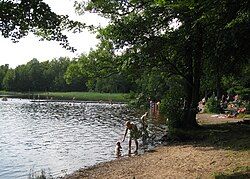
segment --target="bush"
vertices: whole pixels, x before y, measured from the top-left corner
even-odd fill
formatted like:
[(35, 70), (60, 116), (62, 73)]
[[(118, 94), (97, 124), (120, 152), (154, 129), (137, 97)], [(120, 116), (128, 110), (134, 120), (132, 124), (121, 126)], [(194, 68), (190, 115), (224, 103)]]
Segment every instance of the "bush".
[(220, 111), (220, 103), (215, 97), (215, 95), (212, 95), (207, 101), (205, 105), (205, 112), (210, 113), (219, 113)]
[(229, 94), (233, 94), (233, 95), (237, 94), (239, 95), (241, 100), (248, 100), (249, 102), (250, 96), (250, 88), (245, 88), (241, 86), (238, 86), (231, 88), (227, 90), (228, 95)]
[(139, 94), (132, 92), (130, 92), (129, 96), (129, 100), (130, 98), (128, 105), (129, 103), (129, 106), (145, 110), (146, 109), (148, 108), (148, 103), (146, 99), (147, 99), (145, 95), (146, 94), (140, 93)]
[(184, 114), (183, 111), (184, 97), (183, 86), (180, 81), (180, 79), (173, 79), (170, 81), (169, 82), (171, 86), (169, 90), (163, 99), (162, 99), (160, 107), (160, 112), (165, 115), (168, 119), (168, 122), (169, 128), (181, 128), (183, 123), (183, 118)]

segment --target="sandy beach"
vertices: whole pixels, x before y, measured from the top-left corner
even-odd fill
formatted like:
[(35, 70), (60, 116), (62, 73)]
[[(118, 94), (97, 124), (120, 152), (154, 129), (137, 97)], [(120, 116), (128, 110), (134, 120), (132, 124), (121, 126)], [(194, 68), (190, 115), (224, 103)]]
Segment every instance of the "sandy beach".
[[(250, 165), (250, 152), (248, 149), (242, 150), (227, 149), (213, 146), (204, 145), (193, 142), (191, 143), (185, 143), (165, 144), (165, 146), (160, 146), (142, 155), (136, 155), (129, 157), (123, 157), (109, 162), (101, 163), (85, 169), (80, 169), (77, 171), (64, 177), (65, 179), (96, 178), (144, 178), (197, 178), (215, 178), (215, 175), (222, 173), (229, 175), (233, 173), (237, 177), (237, 171), (240, 176), (250, 177), (249, 169)], [(208, 123), (233, 122), (242, 121), (239, 119), (213, 118), (209, 115), (204, 115), (197, 117), (202, 119), (201, 123)]]

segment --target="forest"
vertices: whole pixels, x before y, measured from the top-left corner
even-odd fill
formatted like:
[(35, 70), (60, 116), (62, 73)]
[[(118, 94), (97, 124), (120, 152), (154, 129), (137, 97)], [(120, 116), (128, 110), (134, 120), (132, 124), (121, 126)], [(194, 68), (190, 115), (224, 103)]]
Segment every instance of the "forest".
[[(20, 4), (1, 2), (2, 7), (1, 22), (1, 32), (4, 37), (10, 37), (16, 40), (26, 35), (30, 31), (44, 39), (60, 41), (63, 48), (74, 51), (63, 34), (63, 29), (71, 29), (88, 28), (95, 31), (100, 42), (96, 49), (75, 59), (61, 58), (40, 62), (36, 59), (12, 69), (7, 65), (1, 65), (0, 70), (0, 89), (10, 91), (91, 91), (113, 93), (130, 93), (133, 98), (133, 102), (139, 106), (147, 103), (149, 99), (162, 101), (161, 110), (167, 114), (173, 128), (192, 128), (197, 127), (196, 116), (198, 103), (203, 97), (208, 98), (214, 94), (219, 101), (223, 95), (234, 95), (239, 94), (243, 100), (249, 101), (250, 62), (250, 40), (249, 36), (250, 32), (249, 1), (245, 0), (214, 0), (190, 1), (182, 0), (178, 1), (156, 0), (121, 0), (117, 1), (99, 0), (75, 3), (75, 7), (79, 14), (86, 12), (94, 12), (111, 20), (107, 27), (89, 27), (78, 22), (73, 22), (66, 17), (57, 15), (50, 11), (42, 1), (37, 0), (31, 2), (22, 0)], [(22, 9), (22, 13), (31, 15), (29, 19), (22, 15), (18, 20), (13, 18), (6, 12), (13, 7)], [(14, 14), (20, 11), (10, 11)]]

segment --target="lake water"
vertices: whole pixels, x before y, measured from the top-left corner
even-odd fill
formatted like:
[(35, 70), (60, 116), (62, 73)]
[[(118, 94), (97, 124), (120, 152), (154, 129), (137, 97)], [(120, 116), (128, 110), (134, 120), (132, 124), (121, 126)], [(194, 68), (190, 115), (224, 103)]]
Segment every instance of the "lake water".
[[(48, 174), (54, 177), (61, 176), (72, 172), (80, 168), (87, 167), (98, 163), (115, 159), (114, 148), (117, 141), (122, 139), (124, 131), (124, 123), (127, 118), (138, 123), (139, 116), (122, 104), (88, 103), (50, 102), (32, 102), (28, 100), (12, 99), (8, 99), (8, 101), (0, 101), (0, 179), (24, 178), (27, 179), (30, 174), (43, 170)], [(163, 125), (159, 123), (150, 125), (158, 129), (154, 131), (160, 133), (165, 129)], [(127, 152), (127, 141), (122, 144), (124, 156)]]

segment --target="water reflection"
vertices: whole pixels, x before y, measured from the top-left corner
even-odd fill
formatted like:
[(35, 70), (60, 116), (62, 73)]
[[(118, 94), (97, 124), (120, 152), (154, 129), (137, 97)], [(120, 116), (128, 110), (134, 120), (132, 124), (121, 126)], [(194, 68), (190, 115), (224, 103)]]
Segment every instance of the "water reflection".
[[(122, 138), (124, 131), (124, 120), (129, 119), (133, 121), (138, 121), (138, 117), (124, 105), (120, 104), (78, 103), (56, 102), (31, 102), (27, 100), (11, 99), (0, 103), (0, 178), (27, 178), (31, 168), (35, 171), (43, 169), (50, 171), (53, 176), (59, 176), (66, 173), (69, 173), (82, 167), (94, 165), (99, 162), (115, 159), (114, 150), (116, 142)], [(127, 150), (127, 143), (122, 143), (123, 151), (125, 154)]]

